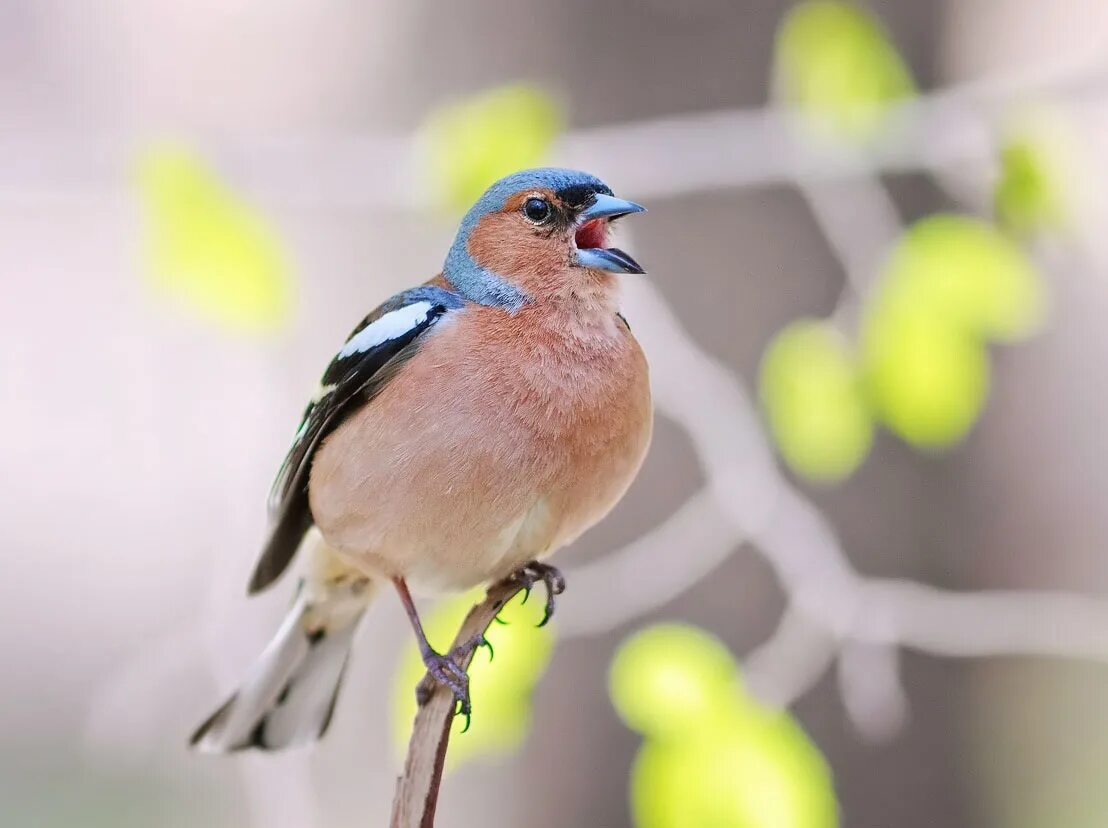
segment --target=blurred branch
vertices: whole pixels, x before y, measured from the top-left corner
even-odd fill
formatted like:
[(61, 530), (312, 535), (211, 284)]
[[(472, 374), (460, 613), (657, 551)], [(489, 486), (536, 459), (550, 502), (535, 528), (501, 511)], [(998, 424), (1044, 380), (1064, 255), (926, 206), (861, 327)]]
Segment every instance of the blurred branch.
[(844, 282), (835, 308), (830, 315), (831, 320), (845, 333), (850, 333), (857, 324), (862, 301), (869, 293), (884, 258), (901, 233), (902, 225), (895, 203), (878, 176), (865, 172), (852, 179), (813, 181), (797, 180), (796, 187), (807, 203), (814, 219), (844, 270)]
[(873, 579), (863, 583), (859, 605), (866, 610), (849, 629), (849, 638), (876, 644), (897, 644), (926, 652), (953, 657), (972, 657), (1006, 655), (1028, 655), (1108, 661), (1108, 602), (1101, 598), (1060, 591), (984, 591), (954, 592), (907, 580)]
[(796, 141), (798, 132), (790, 111), (776, 107), (703, 113), (568, 133), (560, 144), (559, 160), (584, 169), (603, 169), (607, 180), (618, 182), (621, 190), (646, 198), (743, 187), (850, 178), (862, 172), (904, 172), (941, 169), (967, 162), (992, 161), (996, 126), (1010, 116), (1009, 106), (1044, 97), (1080, 105), (1092, 100), (1102, 103), (1108, 90), (1108, 63), (1099, 57), (1070, 57), (1061, 62), (1028, 67), (1025, 71), (966, 83), (918, 96), (891, 108), (885, 129), (875, 141), (863, 149), (840, 145), (815, 146)]
[[(443, 685), (423, 680), (431, 694), (417, 712), (402, 775), (398, 780), (390, 825), (394, 828), (429, 828), (433, 826), (445, 759), (456, 705), (451, 691)], [(488, 629), (501, 609), (522, 589), (521, 582), (510, 579), (491, 586), (484, 601), (470, 609), (451, 647), (455, 648)], [(471, 649), (458, 664), (467, 670), (474, 653)]]
[[(599, 170), (623, 192), (638, 198), (672, 197), (731, 188), (850, 178), (862, 172), (942, 171), (966, 163), (992, 163), (995, 129), (1009, 117), (1011, 105), (1046, 97), (1055, 102), (1072, 104), (1076, 115), (1093, 103), (1103, 106), (1108, 88), (1108, 62), (1070, 57), (1065, 62), (1029, 67), (1023, 72), (963, 84), (919, 96), (891, 108), (886, 131), (864, 149), (845, 146), (809, 146), (797, 141), (792, 113), (774, 106), (699, 113), (569, 131), (556, 142), (552, 156), (560, 165)], [(209, 155), (236, 188), (271, 206), (425, 211), (434, 199), (424, 176), (418, 136), (384, 133), (340, 136), (229, 138), (193, 136), (187, 140)], [(118, 196), (129, 181), (140, 140), (107, 135), (63, 139), (39, 134), (30, 138), (0, 137), (0, 156), (15, 161), (0, 170), (0, 204), (102, 203), (106, 196), (125, 209), (128, 202)], [(373, 188), (357, 185), (372, 180)]]
[[(574, 569), (572, 586), (561, 598), (561, 605), (572, 609), (558, 617), (557, 627), (560, 635), (574, 637), (604, 634), (667, 603), (698, 583), (734, 552), (743, 539), (718, 507), (711, 491), (703, 489), (695, 493), (671, 516), (661, 524), (615, 553), (607, 555), (585, 566)], [(675, 554), (676, 550), (696, 550), (686, 555)]]
[(843, 644), (837, 663), (837, 675), (839, 691), (849, 718), (860, 735), (869, 742), (884, 742), (896, 735), (907, 723), (909, 716), (908, 698), (901, 680), (899, 650), (895, 644), (872, 644), (848, 640)]
[(1066, 657), (1108, 661), (1108, 600), (1065, 593), (988, 591), (956, 593), (910, 581), (865, 578), (852, 567), (826, 518), (781, 473), (760, 428), (755, 406), (733, 374), (697, 347), (652, 284), (643, 281), (630, 284), (624, 304), (650, 360), (657, 409), (687, 430), (708, 480), (672, 517), (621, 550), (569, 573), (573, 587), (561, 600), (568, 609), (559, 628), (568, 636), (603, 633), (629, 622), (674, 599), (711, 572), (746, 541), (772, 566), (787, 597), (787, 607), (775, 635), (748, 656), (745, 671), (750, 687), (764, 700), (786, 707), (813, 686), (837, 661), (840, 685), (849, 714), (862, 736), (886, 738), (906, 720), (906, 701), (898, 676), (898, 650), (904, 646), (936, 655), (960, 657), (1011, 655)]
[[(904, 229), (896, 205), (879, 176), (868, 173), (846, 181), (797, 181), (796, 186), (808, 205), (816, 222), (845, 271), (844, 284), (830, 318), (844, 334), (850, 335), (859, 324), (863, 304), (873, 285), (883, 260)], [(908, 720), (908, 701), (899, 676), (899, 652), (895, 646), (849, 643), (843, 646), (837, 661), (839, 688), (848, 717), (858, 733), (870, 741), (884, 741), (897, 733)], [(833, 657), (833, 650), (826, 653), (828, 659)]]
[(748, 654), (744, 661), (744, 675), (753, 694), (765, 702), (780, 707), (787, 706), (816, 684), (833, 664), (837, 640), (822, 625), (800, 612), (793, 606), (787, 605), (775, 631), (765, 642)]

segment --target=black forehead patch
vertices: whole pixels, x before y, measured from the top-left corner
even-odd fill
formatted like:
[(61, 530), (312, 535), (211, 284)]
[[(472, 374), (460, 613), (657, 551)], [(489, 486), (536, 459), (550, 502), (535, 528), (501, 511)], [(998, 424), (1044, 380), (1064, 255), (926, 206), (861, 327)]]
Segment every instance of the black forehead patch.
[(589, 203), (596, 194), (612, 195), (612, 191), (606, 185), (599, 183), (588, 183), (574, 184), (556, 190), (556, 196), (568, 206), (575, 209), (582, 207)]

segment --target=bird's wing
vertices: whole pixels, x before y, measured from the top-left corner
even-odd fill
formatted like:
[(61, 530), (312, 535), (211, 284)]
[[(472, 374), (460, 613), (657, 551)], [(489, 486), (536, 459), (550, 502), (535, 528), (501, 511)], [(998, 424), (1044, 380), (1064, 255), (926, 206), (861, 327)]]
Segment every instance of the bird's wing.
[(369, 314), (353, 332), (325, 371), (318, 390), (306, 407), (291, 447), (277, 474), (269, 495), (268, 509), (272, 524), (271, 535), (257, 564), (248, 591), (253, 594), (272, 584), (288, 566), (305, 534), (313, 522), (308, 501), (308, 478), (312, 460), (321, 442), (353, 412), (370, 401), (418, 347), (420, 339), (447, 313), (463, 306), (463, 300), (452, 292), (436, 285), (425, 285), (396, 295)]

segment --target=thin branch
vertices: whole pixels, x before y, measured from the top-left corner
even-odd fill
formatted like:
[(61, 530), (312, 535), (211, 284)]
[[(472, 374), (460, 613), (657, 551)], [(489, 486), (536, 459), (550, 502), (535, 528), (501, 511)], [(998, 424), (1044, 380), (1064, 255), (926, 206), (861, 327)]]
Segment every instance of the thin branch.
[[(886, 131), (862, 150), (846, 146), (813, 148), (798, 141), (794, 114), (777, 106), (711, 111), (574, 130), (559, 137), (550, 155), (559, 165), (598, 171), (622, 192), (637, 198), (672, 197), (742, 187), (790, 184), (794, 181), (851, 178), (861, 172), (934, 171), (989, 161), (993, 154), (995, 129), (1008, 117), (1011, 104), (1042, 97), (1069, 106), (1074, 119), (1091, 115), (1103, 105), (1106, 64), (1101, 57), (1066, 56), (1065, 60), (1027, 67), (1025, 71), (925, 93), (890, 107)], [(424, 213), (434, 202), (432, 188), (426, 183), (417, 135), (396, 133), (317, 135), (192, 136), (189, 140), (214, 160), (236, 188), (271, 207), (365, 209), (395, 213), (399, 208)], [(129, 206), (123, 197), (136, 152), (146, 144), (123, 134), (82, 135), (78, 138), (42, 134), (0, 138), (0, 153), (15, 160), (16, 175), (0, 176), (0, 204), (34, 205)], [(373, 180), (376, 187), (357, 187), (351, 182)]]
[[(403, 772), (398, 780), (390, 826), (394, 828), (429, 828), (433, 826), (448, 744), (456, 706), (451, 690), (441, 685), (425, 681), (420, 685), (430, 691), (430, 696), (423, 702), (416, 715)], [(451, 647), (457, 647), (486, 631), (502, 608), (523, 588), (519, 581), (510, 580), (497, 583), (489, 589), (484, 601), (472, 608), (464, 621)], [(470, 651), (458, 664), (467, 670), (474, 653)]]
[(845, 278), (837, 303), (829, 318), (844, 335), (852, 336), (858, 325), (864, 300), (871, 292), (880, 272), (882, 263), (901, 234), (903, 227), (894, 201), (877, 175), (866, 173), (852, 179), (816, 181), (797, 180), (796, 188), (806, 201), (812, 215), (843, 269)]
[(904, 728), (909, 718), (908, 698), (902, 681), (900, 667), (900, 648), (895, 644), (880, 644), (852, 641), (842, 643), (837, 662), (836, 676), (841, 697), (849, 719), (860, 736), (872, 743), (887, 742)]
[(1035, 590), (950, 591), (909, 580), (893, 579), (871, 579), (864, 583), (859, 605), (865, 608), (849, 632), (849, 637), (878, 644), (893, 644), (950, 657), (970, 658), (983, 656), (1026, 655), (1108, 662), (1108, 602), (1100, 597), (1072, 592)]
[[(845, 280), (836, 305), (829, 318), (846, 337), (853, 337), (860, 324), (865, 302), (878, 280), (882, 261), (902, 233), (903, 227), (895, 202), (879, 176), (868, 172), (853, 179), (818, 181), (797, 180), (796, 187), (807, 203), (814, 219), (845, 271)], [(908, 701), (899, 675), (899, 649), (894, 645), (845, 642), (839, 651), (836, 671), (841, 695), (849, 720), (860, 735), (871, 742), (886, 741), (898, 732), (908, 720)]]
[[(698, 347), (653, 286), (641, 281), (628, 290), (628, 314), (650, 360), (657, 409), (687, 430), (708, 482), (669, 519), (619, 551), (569, 573), (575, 587), (565, 603), (583, 603), (562, 628), (563, 635), (590, 635), (617, 628), (674, 599), (720, 565), (745, 542), (772, 566), (789, 602), (777, 633), (748, 657), (746, 667), (752, 690), (768, 701), (787, 707), (811, 688), (836, 661), (851, 720), (866, 738), (886, 738), (908, 715), (897, 673), (897, 650), (906, 647), (940, 656), (1030, 655), (1108, 661), (1108, 601), (1097, 597), (1038, 591), (953, 592), (906, 580), (866, 578), (856, 571), (823, 514), (782, 475), (759, 424), (756, 408), (737, 377)], [(862, 688), (859, 672), (877, 667), (883, 677), (878, 687)], [(620, 573), (634, 573), (629, 590), (620, 589)]]
[(786, 707), (813, 687), (827, 671), (834, 661), (838, 642), (821, 623), (816, 622), (792, 606), (787, 606), (774, 633), (764, 642), (748, 654), (743, 663), (743, 676), (752, 694), (765, 703), (779, 707)]
[[(732, 555), (742, 539), (718, 507), (710, 490), (705, 488), (695, 493), (668, 519), (615, 553), (606, 555), (572, 571), (573, 588), (560, 598), (560, 607), (568, 609), (559, 624), (559, 636), (578, 637), (604, 634), (667, 603), (698, 583)], [(672, 554), (677, 550), (689, 550), (689, 554)]]

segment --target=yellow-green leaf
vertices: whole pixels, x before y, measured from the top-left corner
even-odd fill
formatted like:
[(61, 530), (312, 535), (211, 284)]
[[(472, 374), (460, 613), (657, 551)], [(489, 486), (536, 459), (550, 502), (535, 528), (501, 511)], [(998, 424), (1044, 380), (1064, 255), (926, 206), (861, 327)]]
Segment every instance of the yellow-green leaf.
[[(464, 717), (455, 717), (447, 764), (452, 766), (480, 757), (510, 753), (520, 746), (530, 727), (532, 693), (550, 658), (554, 640), (552, 627), (536, 627), (542, 617), (544, 596), (540, 585), (525, 606), (520, 594), (502, 609), (500, 617), (506, 624), (493, 623), (486, 636), (493, 645), (495, 657), (490, 663), (487, 650), (477, 651), (469, 670), (471, 699), (473, 708), (470, 728), (463, 735)], [(408, 647), (395, 679), (394, 704), (395, 742), (400, 750), (406, 748), (416, 710), (415, 688), (426, 671), (414, 643)], [(432, 645), (442, 652), (449, 647), (466, 614), (484, 596), (479, 590), (443, 602), (424, 617), (424, 628)]]
[(962, 439), (979, 416), (987, 394), (989, 367), (985, 346), (970, 334), (923, 308), (878, 302), (867, 316), (862, 338), (862, 350), (867, 388), (874, 412), (894, 432), (916, 447), (934, 448), (946, 446)]
[(161, 147), (148, 150), (139, 161), (137, 180), (138, 194), (146, 225), (145, 269), (154, 286), (199, 314), (232, 329), (249, 332), (269, 332), (285, 326), (290, 316), (292, 285), (291, 269), (281, 242), (262, 215), (233, 193), (196, 154), (178, 147)]
[(872, 136), (881, 125), (889, 105), (914, 93), (915, 86), (908, 68), (879, 22), (874, 16), (850, 3), (833, 0), (811, 0), (795, 5), (784, 18), (778, 32), (775, 49), (776, 80), (784, 100), (793, 105), (820, 131), (848, 139), (860, 140)]
[(614, 705), (629, 728), (658, 738), (684, 733), (714, 719), (722, 706), (731, 706), (739, 690), (738, 673), (731, 654), (717, 640), (694, 627), (674, 624), (654, 626), (635, 635), (620, 646), (610, 669), (609, 690)]
[(1038, 273), (1018, 246), (991, 224), (963, 215), (937, 214), (918, 221), (904, 233), (891, 255), (877, 301), (883, 307), (893, 308), (896, 313), (917, 312), (930, 315), (973, 336), (996, 340), (1015, 340), (1033, 333), (1042, 323), (1045, 307), (1043, 287)]
[(688, 826), (711, 826), (715, 828), (834, 828), (838, 823), (837, 804), (829, 768), (818, 750), (788, 716), (782, 714), (755, 728), (720, 721), (713, 730), (698, 731), (692, 739), (681, 741), (646, 741), (634, 763), (630, 783), (631, 811), (636, 828), (684, 828)]
[(796, 472), (814, 480), (833, 481), (842, 479), (851, 474), (867, 455), (872, 442), (872, 425), (853, 355), (841, 335), (824, 321), (802, 320), (788, 326), (777, 335), (764, 355), (761, 370), (761, 396), (771, 430), (783, 457)]
[(564, 118), (560, 107), (549, 93), (530, 84), (514, 84), (490, 90), (442, 108), (430, 117), (423, 133), (432, 185), (448, 206), (459, 211), (465, 210), (496, 180), (517, 170), (542, 165), (546, 160), (551, 144), (563, 127)]
[(1066, 196), (1067, 165), (1060, 140), (1043, 129), (1023, 129), (1008, 135), (1002, 144), (1000, 156), (1001, 169), (994, 193), (994, 207), (997, 218), (1003, 226), (1019, 236), (1030, 236), (1042, 230), (1056, 230), (1064, 225), (1067, 217)]
[(630, 784), (631, 811), (636, 828), (684, 828), (691, 825), (718, 828), (834, 828), (837, 824), (837, 806), (830, 771), (818, 749), (787, 713), (762, 706), (743, 691), (734, 658), (716, 638), (692, 626), (662, 625), (639, 632), (622, 644), (612, 665), (610, 686), (613, 702), (626, 723), (647, 736), (632, 769)]

